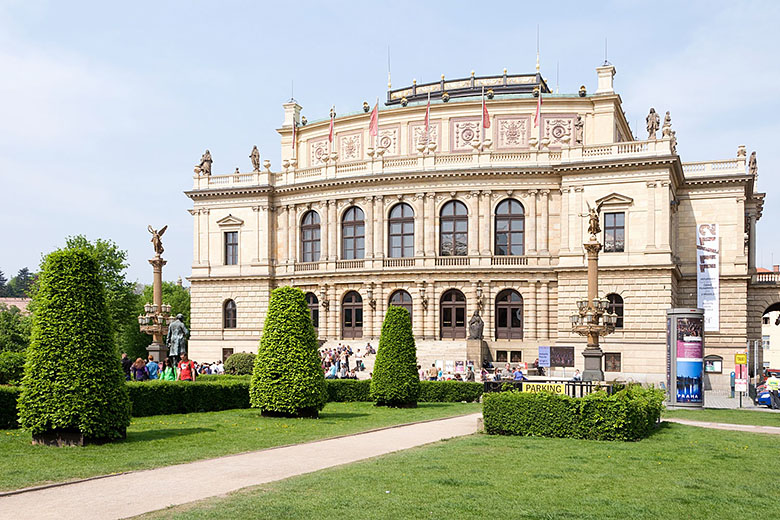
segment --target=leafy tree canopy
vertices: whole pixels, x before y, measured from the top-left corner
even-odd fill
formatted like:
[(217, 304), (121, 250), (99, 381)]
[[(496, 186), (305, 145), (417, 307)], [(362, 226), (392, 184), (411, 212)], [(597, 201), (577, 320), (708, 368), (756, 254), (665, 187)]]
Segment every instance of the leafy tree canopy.
[(22, 312), (15, 306), (8, 307), (0, 303), (0, 352), (18, 352), (23, 351), (29, 346), (31, 327), (31, 316)]

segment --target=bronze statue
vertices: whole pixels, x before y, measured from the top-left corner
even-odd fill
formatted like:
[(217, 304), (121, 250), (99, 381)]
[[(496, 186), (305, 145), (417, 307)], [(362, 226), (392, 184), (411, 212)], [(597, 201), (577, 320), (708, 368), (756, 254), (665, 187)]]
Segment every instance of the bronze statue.
[(483, 335), (484, 323), (481, 317), (480, 318), (479, 310), (475, 310), (475, 311), (469, 322), (469, 340), (483, 340)]
[(167, 225), (158, 231), (154, 229), (149, 224), (148, 229), (152, 236), (151, 242), (152, 242), (155, 252), (159, 256), (163, 254), (164, 250), (162, 243), (161, 238), (167, 229)]
[(589, 219), (588, 232), (592, 237), (596, 237), (601, 231), (600, 226), (600, 220), (599, 216), (601, 205), (601, 203), (592, 208), (588, 202), (588, 211), (589, 209), (588, 217)]
[(260, 154), (258, 149), (256, 145), (252, 149), (250, 156), (249, 156), (251, 160), (253, 168), (253, 172), (260, 172)]
[(748, 166), (749, 173), (752, 175), (757, 175), (757, 166), (756, 151), (753, 151), (750, 156)]
[(584, 123), (581, 116), (578, 115), (576, 121), (574, 125), (575, 133), (575, 144), (583, 144), (584, 130)]
[(187, 342), (189, 335), (189, 331), (183, 322), (183, 314), (177, 314), (176, 319), (169, 325), (166, 340), (166, 344), (168, 348), (168, 353), (169, 357), (174, 357), (178, 358), (187, 353)]
[(656, 139), (656, 134), (659, 128), (660, 124), (660, 116), (656, 112), (654, 108), (650, 108), (650, 111), (646, 119), (648, 135), (648, 139)]
[(207, 149), (201, 158), (200, 163), (196, 166), (196, 170), (201, 174), (206, 175), (211, 175), (211, 167), (213, 161), (209, 150)]

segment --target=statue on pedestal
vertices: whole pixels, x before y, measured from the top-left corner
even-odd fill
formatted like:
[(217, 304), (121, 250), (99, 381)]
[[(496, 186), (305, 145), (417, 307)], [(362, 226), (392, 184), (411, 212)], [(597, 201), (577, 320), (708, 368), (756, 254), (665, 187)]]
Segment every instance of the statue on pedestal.
[(662, 131), (662, 136), (665, 137), (671, 137), (672, 133), (671, 126), (671, 118), (670, 113), (668, 110), (665, 115)]
[(574, 125), (575, 135), (575, 144), (583, 144), (584, 130), (584, 123), (581, 116), (578, 115), (576, 121)]
[(252, 162), (253, 172), (260, 172), (260, 154), (258, 149), (256, 145), (252, 149), (250, 156), (251, 162)]
[(483, 340), (483, 335), (484, 323), (481, 317), (480, 318), (479, 310), (476, 310), (469, 321), (469, 340)]
[(589, 219), (588, 232), (594, 239), (600, 232), (600, 220), (599, 216), (601, 205), (601, 203), (594, 207), (591, 207), (588, 203), (588, 208), (589, 212), (587, 216)]
[(187, 353), (187, 342), (189, 334), (189, 331), (183, 322), (184, 315), (180, 314), (177, 314), (176, 319), (169, 326), (166, 340), (166, 344), (168, 348), (168, 356), (176, 358), (176, 362), (182, 355)]
[(757, 166), (756, 151), (753, 151), (750, 156), (748, 166), (749, 173), (752, 175), (757, 175)]
[(210, 176), (211, 174), (211, 167), (213, 161), (209, 150), (207, 149), (202, 156), (199, 164), (195, 167), (195, 171), (200, 174)]
[(660, 124), (660, 116), (656, 112), (654, 108), (650, 108), (650, 111), (646, 119), (648, 135), (648, 139), (656, 139), (656, 134), (659, 128)]
[(165, 251), (162, 244), (161, 238), (167, 229), (167, 225), (158, 231), (154, 229), (149, 224), (148, 229), (152, 236), (151, 242), (152, 242), (156, 255), (159, 256)]

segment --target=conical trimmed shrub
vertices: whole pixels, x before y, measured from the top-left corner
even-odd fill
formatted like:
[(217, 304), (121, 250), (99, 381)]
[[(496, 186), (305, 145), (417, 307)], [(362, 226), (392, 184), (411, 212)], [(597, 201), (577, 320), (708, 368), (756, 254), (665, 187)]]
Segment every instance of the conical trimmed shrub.
[(327, 400), (324, 375), (321, 367), (316, 333), (312, 324), (304, 293), (299, 289), (288, 287), (279, 287), (272, 292), (254, 368), (250, 390), (251, 407), (260, 408), (264, 415), (307, 417), (317, 417)]
[(32, 431), (34, 441), (49, 444), (100, 442), (124, 437), (126, 428), (130, 423), (130, 402), (116, 347), (112, 337), (110, 320), (105, 302), (97, 260), (84, 250), (59, 250), (48, 255), (42, 264), (38, 291), (35, 295), (33, 325), (19, 404), (19, 422), (23, 427)]
[(385, 316), (371, 382), (371, 395), (376, 404), (380, 406), (405, 407), (416, 407), (420, 392), (420, 383), (416, 365), (416, 348), (411, 325), (411, 319), (409, 313), (405, 308), (397, 306), (390, 306)]

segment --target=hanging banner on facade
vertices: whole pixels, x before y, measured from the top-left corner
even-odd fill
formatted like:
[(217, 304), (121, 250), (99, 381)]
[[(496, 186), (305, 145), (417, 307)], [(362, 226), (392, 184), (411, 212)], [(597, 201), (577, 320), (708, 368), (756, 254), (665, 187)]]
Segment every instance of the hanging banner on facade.
[(704, 309), (704, 330), (708, 332), (719, 330), (719, 240), (717, 224), (700, 224), (697, 229), (697, 307)]

